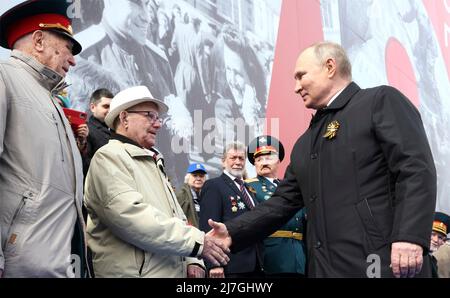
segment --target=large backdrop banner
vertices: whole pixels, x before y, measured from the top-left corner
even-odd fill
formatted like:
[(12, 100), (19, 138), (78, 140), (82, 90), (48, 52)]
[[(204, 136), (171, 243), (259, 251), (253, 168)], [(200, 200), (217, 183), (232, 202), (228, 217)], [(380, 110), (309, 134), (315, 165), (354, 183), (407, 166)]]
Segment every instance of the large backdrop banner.
[(279, 135), (290, 150), (298, 137), (307, 127), (311, 118), (311, 111), (306, 110), (298, 97), (294, 95), (293, 67), (299, 51), (312, 43), (323, 40), (330, 40), (340, 43), (347, 50), (352, 63), (354, 81), (363, 88), (384, 84), (393, 86), (401, 90), (419, 109), (433, 154), (438, 174), (438, 198), (437, 209), (450, 213), (450, 86), (449, 78), (450, 70), (450, 1), (446, 0), (308, 0), (301, 1), (283, 0), (274, 63), (266, 116), (268, 124), (274, 119), (279, 119)]
[[(211, 178), (222, 172), (221, 158), (224, 145), (231, 141), (237, 140), (246, 144), (259, 134), (269, 133), (280, 138), (289, 153), (299, 135), (305, 131), (311, 118), (312, 111), (305, 109), (301, 100), (294, 92), (293, 70), (296, 59), (301, 49), (315, 42), (329, 40), (340, 43), (347, 50), (352, 63), (354, 81), (364, 88), (384, 84), (391, 85), (402, 90), (420, 111), (432, 150), (438, 174), (438, 210), (450, 213), (450, 23), (450, 1), (446, 0), (170, 0), (60, 0), (70, 2), (74, 33), (84, 47), (67, 79), (70, 84), (68, 91), (73, 108), (87, 111), (90, 94), (98, 88), (108, 88), (114, 93), (131, 86), (142, 85), (148, 86), (154, 97), (165, 101), (170, 106), (158, 139), (158, 147), (165, 157), (168, 175), (175, 187), (182, 185), (187, 165), (192, 162), (204, 163)], [(0, 6), (1, 13), (21, 1), (16, 0), (2, 0)], [(289, 161), (289, 154), (282, 164), (283, 172)], [(247, 175), (254, 176), (254, 170), (250, 165)], [(7, 57), (7, 51), (1, 51), (0, 56)]]
[(157, 146), (165, 157), (167, 171), (172, 183), (178, 187), (183, 181), (189, 163), (200, 162), (206, 165), (210, 178), (221, 173), (221, 157), (224, 146), (230, 141), (237, 140), (245, 144), (258, 135), (262, 134), (264, 129), (269, 84), (280, 15), (281, 1), (268, 0), (264, 1), (237, 0), (205, 1), (99, 0), (81, 0), (79, 8), (81, 18), (74, 18), (73, 28), (84, 49), (77, 59), (77, 65), (69, 75), (68, 80), (70, 84), (69, 93), (74, 108), (85, 110), (91, 93), (98, 88), (108, 88), (114, 93), (131, 86), (142, 85), (148, 86), (154, 97), (162, 100), (168, 104), (169, 110), (158, 138)]

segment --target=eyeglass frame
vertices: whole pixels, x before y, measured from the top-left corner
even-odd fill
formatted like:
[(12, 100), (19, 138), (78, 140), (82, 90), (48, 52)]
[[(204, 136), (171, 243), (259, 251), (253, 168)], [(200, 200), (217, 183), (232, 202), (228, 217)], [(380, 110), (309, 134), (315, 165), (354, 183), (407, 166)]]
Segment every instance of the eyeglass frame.
[[(156, 123), (154, 122), (159, 121), (160, 124), (162, 124), (164, 120), (165, 119), (161, 117), (156, 113), (152, 111), (140, 111), (130, 110), (126, 110), (127, 113), (134, 113), (143, 115), (148, 119), (149, 119), (151, 123)], [(141, 114), (141, 113), (145, 113), (146, 114)]]

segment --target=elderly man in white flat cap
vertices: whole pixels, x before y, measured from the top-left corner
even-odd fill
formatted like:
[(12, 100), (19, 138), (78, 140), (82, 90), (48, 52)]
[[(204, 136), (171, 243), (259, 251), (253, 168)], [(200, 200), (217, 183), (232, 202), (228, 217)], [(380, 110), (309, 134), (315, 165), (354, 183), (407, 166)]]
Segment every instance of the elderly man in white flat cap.
[(93, 253), (93, 266), (96, 277), (204, 277), (204, 265), (200, 257), (205, 257), (217, 264), (225, 264), (229, 261), (227, 248), (210, 236), (193, 227), (186, 224), (186, 217), (178, 203), (172, 188), (164, 172), (164, 164), (161, 154), (154, 148), (157, 132), (161, 128), (162, 120), (159, 114), (167, 112), (168, 108), (162, 101), (155, 99), (146, 86), (138, 86), (121, 91), (112, 99), (109, 112), (104, 121), (114, 131), (108, 144), (100, 148), (94, 155), (87, 175), (85, 187), (85, 200), (89, 214), (87, 228), (88, 244)]

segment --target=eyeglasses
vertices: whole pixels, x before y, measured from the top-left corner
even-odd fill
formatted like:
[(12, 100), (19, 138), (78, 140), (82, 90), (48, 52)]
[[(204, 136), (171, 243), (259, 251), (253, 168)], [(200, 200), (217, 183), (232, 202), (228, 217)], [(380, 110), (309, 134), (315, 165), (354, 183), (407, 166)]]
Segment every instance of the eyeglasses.
[(159, 121), (159, 123), (163, 123), (164, 119), (160, 117), (159, 116), (157, 113), (150, 111), (126, 111), (129, 113), (135, 113), (142, 114), (146, 117), (153, 123), (157, 121)]

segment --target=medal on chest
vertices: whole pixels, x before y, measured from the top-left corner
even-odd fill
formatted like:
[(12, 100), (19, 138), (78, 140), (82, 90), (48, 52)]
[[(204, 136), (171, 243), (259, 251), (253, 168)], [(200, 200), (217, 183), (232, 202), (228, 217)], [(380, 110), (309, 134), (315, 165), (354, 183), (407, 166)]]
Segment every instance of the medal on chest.
[(231, 206), (232, 206), (231, 209), (232, 212), (235, 213), (238, 211), (237, 202), (237, 200), (232, 196), (230, 196)]

